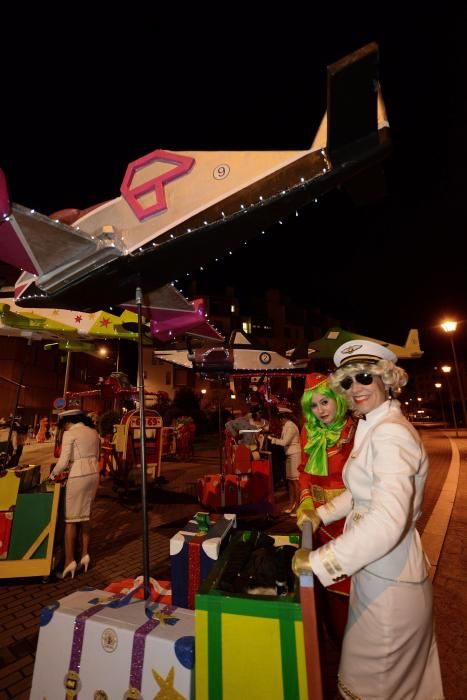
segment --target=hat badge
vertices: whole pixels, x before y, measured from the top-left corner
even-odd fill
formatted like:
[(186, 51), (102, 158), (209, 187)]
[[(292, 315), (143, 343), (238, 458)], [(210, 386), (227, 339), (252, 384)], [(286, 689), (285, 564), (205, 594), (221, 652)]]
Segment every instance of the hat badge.
[(343, 350), (341, 350), (341, 354), (347, 354), (347, 355), (351, 354), (356, 351), (362, 348), (362, 344), (355, 344), (357, 345), (352, 345), (348, 347)]

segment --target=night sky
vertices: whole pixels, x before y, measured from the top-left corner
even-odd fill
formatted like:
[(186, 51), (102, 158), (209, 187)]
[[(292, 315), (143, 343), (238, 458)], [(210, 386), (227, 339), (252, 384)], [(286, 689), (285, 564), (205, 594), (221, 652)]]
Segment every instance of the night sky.
[[(39, 8), (11, 21), (17, 29), (2, 48), (4, 70), (0, 164), (7, 176), (12, 200), (47, 214), (65, 207), (83, 208), (116, 196), (128, 162), (156, 149), (269, 149), (308, 148), (325, 108), (326, 65), (373, 40), (379, 42), (381, 83), (391, 129), (393, 152), (385, 167), (387, 197), (357, 209), (345, 193), (335, 192), (290, 218), (222, 264), (220, 272), (211, 264), (201, 273), (213, 287), (231, 281), (244, 296), (274, 284), (294, 298), (331, 313), (359, 332), (402, 344), (410, 327), (419, 327), (424, 350), (443, 333), (435, 327), (448, 313), (467, 321), (466, 269), (467, 185), (467, 73), (465, 39), (467, 28), (465, 12), (445, 4), (430, 15), (423, 3), (392, 3), (386, 7), (376, 3), (314, 3), (312, 13), (273, 11), (265, 4), (263, 18), (223, 8), (224, 15), (203, 17), (199, 7), (190, 15), (180, 9), (171, 17), (125, 11), (115, 31), (92, 15), (45, 20)], [(460, 351), (467, 346), (467, 323), (463, 323), (456, 338)], [(21, 51), (24, 67), (15, 59)]]

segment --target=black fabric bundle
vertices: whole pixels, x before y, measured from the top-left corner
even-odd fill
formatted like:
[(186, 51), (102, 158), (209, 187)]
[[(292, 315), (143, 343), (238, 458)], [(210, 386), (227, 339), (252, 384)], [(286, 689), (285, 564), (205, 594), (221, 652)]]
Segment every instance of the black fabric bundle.
[(291, 565), (291, 560), (297, 548), (290, 545), (274, 547), (274, 538), (257, 531), (251, 531), (248, 537), (244, 537), (233, 543), (230, 556), (219, 583), (219, 589), (236, 594), (269, 595), (285, 595), (294, 588), (294, 576)]

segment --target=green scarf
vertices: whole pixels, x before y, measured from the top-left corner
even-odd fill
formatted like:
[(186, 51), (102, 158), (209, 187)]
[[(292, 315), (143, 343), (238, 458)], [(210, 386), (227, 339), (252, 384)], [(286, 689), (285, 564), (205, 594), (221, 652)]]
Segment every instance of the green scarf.
[(318, 420), (311, 410), (313, 394), (313, 390), (306, 390), (302, 398), (302, 406), (306, 421), (305, 425), (307, 433), (307, 442), (304, 448), (309, 457), (306, 465), (304, 471), (309, 474), (313, 474), (321, 476), (327, 476), (328, 472), (328, 459), (327, 450), (337, 444), (347, 420), (346, 416), (347, 406), (345, 399), (340, 395), (336, 394), (327, 387), (316, 393), (319, 393), (335, 400), (337, 409), (335, 420), (331, 424), (327, 425)]

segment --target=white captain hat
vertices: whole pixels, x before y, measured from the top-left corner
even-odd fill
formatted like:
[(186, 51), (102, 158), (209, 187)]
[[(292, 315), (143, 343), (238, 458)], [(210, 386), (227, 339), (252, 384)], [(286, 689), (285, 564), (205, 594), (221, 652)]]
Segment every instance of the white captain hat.
[(347, 342), (340, 346), (336, 351), (333, 358), (335, 366), (339, 368), (343, 367), (349, 364), (364, 362), (376, 362), (380, 360), (388, 360), (397, 363), (397, 356), (390, 350), (386, 347), (372, 341), (361, 339), (356, 339)]
[(59, 418), (77, 415), (83, 415), (84, 411), (80, 409), (67, 409), (69, 410), (64, 410), (58, 413)]

